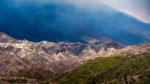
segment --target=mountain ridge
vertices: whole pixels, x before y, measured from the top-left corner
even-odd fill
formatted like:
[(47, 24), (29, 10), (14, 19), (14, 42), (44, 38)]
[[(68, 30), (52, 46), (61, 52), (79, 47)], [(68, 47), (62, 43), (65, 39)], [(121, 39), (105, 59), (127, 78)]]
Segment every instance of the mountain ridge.
[[(0, 62), (1, 66), (0, 67), (1, 71), (0, 75), (5, 75), (4, 71), (5, 72), (7, 72), (8, 69), (12, 74), (12, 72), (15, 72), (16, 73), (21, 70), (32, 69), (34, 65), (34, 68), (51, 71), (51, 72), (60, 74), (71, 71), (80, 65), (86, 63), (86, 61), (95, 59), (99, 57), (106, 57), (119, 56), (121, 53), (123, 57), (129, 53), (136, 54), (145, 53), (149, 53), (150, 48), (148, 43), (146, 44), (134, 46), (125, 47), (114, 42), (107, 42), (99, 44), (93, 45), (95, 44), (90, 45), (92, 44), (74, 43), (70, 43), (62, 42), (56, 43), (44, 41), (40, 42), (31, 42), (24, 40), (17, 40), (11, 39), (15, 41), (1, 41), (0, 44)], [(6, 36), (11, 40), (9, 36), (6, 35), (4, 33), (0, 33), (3, 34), (0, 38), (4, 38), (2, 37), (5, 35), (5, 39), (6, 39)], [(12, 67), (12, 69), (10, 69), (8, 68)]]

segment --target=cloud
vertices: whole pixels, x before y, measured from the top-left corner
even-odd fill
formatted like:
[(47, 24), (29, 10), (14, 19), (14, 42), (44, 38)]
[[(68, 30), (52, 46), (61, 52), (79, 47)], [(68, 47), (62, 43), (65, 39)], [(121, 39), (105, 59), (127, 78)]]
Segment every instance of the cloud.
[(106, 4), (107, 4), (118, 10), (128, 14), (137, 18), (140, 20), (144, 21), (142, 22), (150, 23), (150, 14), (149, 16), (150, 12), (150, 0), (106, 0), (102, 1)]
[(10, 1), (16, 5), (16, 6), (20, 6), (24, 4), (32, 4), (30, 3), (37, 5), (53, 4), (58, 3), (62, 4), (64, 3), (68, 3), (73, 5), (77, 7), (85, 7), (83, 8), (96, 7), (94, 8), (99, 9), (101, 7), (101, 3), (103, 3), (109, 5), (118, 10), (124, 12), (137, 18), (145, 22), (150, 23), (150, 14), (149, 16), (150, 10), (150, 0), (8, 0)]
[(57, 3), (67, 3), (72, 4), (76, 6), (83, 6), (96, 5), (97, 4), (98, 6), (98, 3), (102, 0), (13, 0), (11, 1), (17, 5), (21, 5), (27, 3), (31, 3), (40, 5), (49, 4), (54, 3), (52, 4)]

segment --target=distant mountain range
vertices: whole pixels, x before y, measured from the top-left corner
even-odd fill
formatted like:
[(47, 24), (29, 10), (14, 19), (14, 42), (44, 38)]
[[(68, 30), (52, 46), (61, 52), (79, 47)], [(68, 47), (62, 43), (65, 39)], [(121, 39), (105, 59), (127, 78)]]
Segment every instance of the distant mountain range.
[(1, 1), (0, 5), (0, 32), (4, 32), (13, 37), (17, 39), (26, 39), (32, 41), (41, 41), (45, 40), (53, 42), (61, 42), (59, 41), (68, 42), (73, 42), (92, 43), (96, 43), (110, 41), (115, 41), (122, 44), (126, 45), (137, 44), (137, 43), (150, 42), (150, 25), (142, 22), (130, 16), (116, 10), (106, 5), (102, 4), (102, 8), (96, 9), (92, 8), (86, 9), (82, 8), (78, 8), (70, 4), (64, 3), (65, 4), (55, 3), (55, 4), (37, 5), (31, 3), (27, 3), (23, 5), (19, 6), (17, 6), (9, 2), (9, 0), (5, 0), (7, 1)]

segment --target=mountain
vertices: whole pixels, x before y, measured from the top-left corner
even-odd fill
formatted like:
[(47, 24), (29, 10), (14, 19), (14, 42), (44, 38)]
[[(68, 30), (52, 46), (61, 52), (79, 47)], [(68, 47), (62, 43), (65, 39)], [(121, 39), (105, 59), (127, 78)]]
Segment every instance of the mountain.
[[(150, 45), (149, 43), (125, 47), (115, 42), (109, 41), (104, 43), (96, 44), (71, 43), (63, 42), (56, 42), (58, 43), (44, 41), (40, 42), (32, 42), (25, 40), (20, 40), (14, 39), (4, 33), (0, 33), (0, 79), (8, 81), (8, 79), (13, 80), (8, 82), (15, 82), (13, 81), (17, 79), (19, 80), (23, 78), (23, 80), (30, 79), (35, 79), (39, 82), (41, 81), (45, 81), (56, 82), (54, 83), (60, 82), (60, 84), (70, 84), (70, 81), (65, 81), (67, 80), (71, 80), (71, 83), (77, 83), (72, 80), (72, 76), (76, 77), (77, 75), (77, 81), (84, 82), (79, 80), (80, 78), (86, 81), (88, 81), (80, 76), (79, 74), (81, 71), (83, 75), (84, 74), (83, 76), (88, 76), (85, 74), (89, 74), (88, 78), (89, 77), (91, 76), (92, 80), (98, 81), (101, 79), (93, 79), (98, 76), (96, 75), (97, 73), (99, 77), (99, 70), (102, 67), (106, 67), (107, 70), (111, 70), (111, 66), (112, 68), (115, 62), (116, 67), (117, 65), (126, 67), (125, 63), (124, 62), (130, 63), (134, 63), (138, 62), (141, 67), (147, 69), (146, 65), (142, 63), (146, 63), (149, 57)], [(94, 72), (95, 74), (91, 75), (88, 71), (89, 69), (95, 70), (99, 69), (98, 70), (98, 71)], [(84, 70), (87, 69), (87, 73), (82, 72), (82, 70)], [(88, 66), (93, 66), (93, 68), (89, 68)], [(140, 65), (141, 63), (144, 65), (143, 67)], [(113, 70), (117, 71), (117, 67)], [(75, 71), (76, 75), (72, 75)], [(93, 62), (90, 65), (89, 62)], [(100, 61), (95, 61), (95, 60), (99, 60)], [(83, 67), (83, 69), (79, 69)], [(98, 66), (97, 68), (95, 67)], [(10, 78), (13, 77), (12, 79)], [(60, 81), (55, 81), (58, 80)]]
[(4, 33), (0, 32), (0, 43), (10, 43), (8, 42), (12, 43), (16, 41), (15, 39), (9, 36)]
[[(13, 39), (7, 35), (3, 33), (1, 33), (1, 39), (5, 36), (5, 37), (4, 41), (2, 40), (1, 40), (0, 44), (0, 55), (1, 59), (0, 64), (2, 64), (1, 67), (1, 74), (7, 70), (7, 68), (10, 70), (8, 66), (12, 67), (15, 66), (16, 68), (12, 68), (12, 70), (14, 69), (16, 69), (15, 72), (21, 69), (29, 69), (33, 68), (32, 66), (36, 67), (41, 68), (44, 70), (50, 70), (51, 72), (58, 73), (63, 73), (71, 70), (88, 60), (90, 60), (94, 59), (98, 57), (105, 57), (116, 56), (121, 54), (122, 56), (128, 54), (128, 53), (132, 53), (136, 54), (145, 53), (149, 52), (149, 44), (140, 45), (125, 47), (115, 42), (107, 42), (99, 44), (91, 45), (92, 44), (74, 43), (70, 43), (62, 42), (56, 43), (44, 41), (40, 42), (31, 42), (24, 40), (19, 40)], [(5, 41), (7, 39), (11, 40), (9, 41)]]
[[(83, 62), (87, 60), (96, 58), (98, 56), (92, 56), (95, 55), (100, 51), (106, 51), (110, 48), (117, 49), (123, 48), (123, 46), (118, 44), (114, 42), (108, 42), (103, 44), (95, 45), (86, 44), (78, 43), (70, 43), (62, 42), (56, 43), (44, 41), (35, 43), (24, 40), (14, 40), (7, 35), (3, 33), (1, 33), (1, 38), (2, 40), (5, 35), (5, 39), (0, 41), (0, 57), (1, 57), (0, 61), (1, 67), (0, 65), (1, 72), (0, 74), (3, 75), (1, 74), (6, 75), (2, 72), (7, 72), (7, 70), (14, 72), (21, 70), (32, 69), (34, 65), (36, 67), (34, 68), (39, 68), (45, 70), (49, 70), (54, 73), (63, 73), (71, 70), (83, 63)], [(88, 57), (88, 53), (90, 56), (90, 54), (93, 55)], [(6, 39), (8, 39), (11, 41), (6, 41)], [(13, 67), (11, 71), (10, 67)]]
[(106, 5), (102, 4), (101, 3), (102, 7), (98, 9), (90, 8), (79, 8), (70, 4), (66, 3), (52, 3), (41, 5), (37, 5), (30, 2), (22, 5), (17, 6), (8, 0), (4, 1), (1, 1), (1, 5), (0, 9), (2, 12), (0, 15), (0, 32), (4, 32), (17, 39), (25, 39), (36, 42), (46, 40), (52, 42), (61, 42), (59, 41), (68, 42), (72, 42), (93, 43), (98, 43), (110, 41), (115, 41), (122, 44), (126, 45), (137, 44), (137, 43), (150, 42), (150, 28), (149, 30), (150, 25), (142, 22), (131, 16), (125, 14)]

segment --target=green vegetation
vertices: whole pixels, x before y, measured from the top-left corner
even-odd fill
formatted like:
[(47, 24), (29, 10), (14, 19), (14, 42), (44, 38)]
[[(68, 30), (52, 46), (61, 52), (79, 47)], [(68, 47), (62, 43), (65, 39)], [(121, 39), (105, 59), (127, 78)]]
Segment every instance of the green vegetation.
[(130, 84), (138, 84), (136, 83), (145, 84), (150, 83), (150, 70), (149, 72), (150, 66), (150, 54), (143, 54), (141, 55), (129, 55), (126, 57), (122, 57), (104, 58), (99, 58), (95, 60), (89, 62), (83, 65), (82, 65), (78, 68), (70, 73), (65, 74), (59, 81), (60, 84), (99, 84), (103, 83), (110, 84), (122, 84), (127, 82)]

